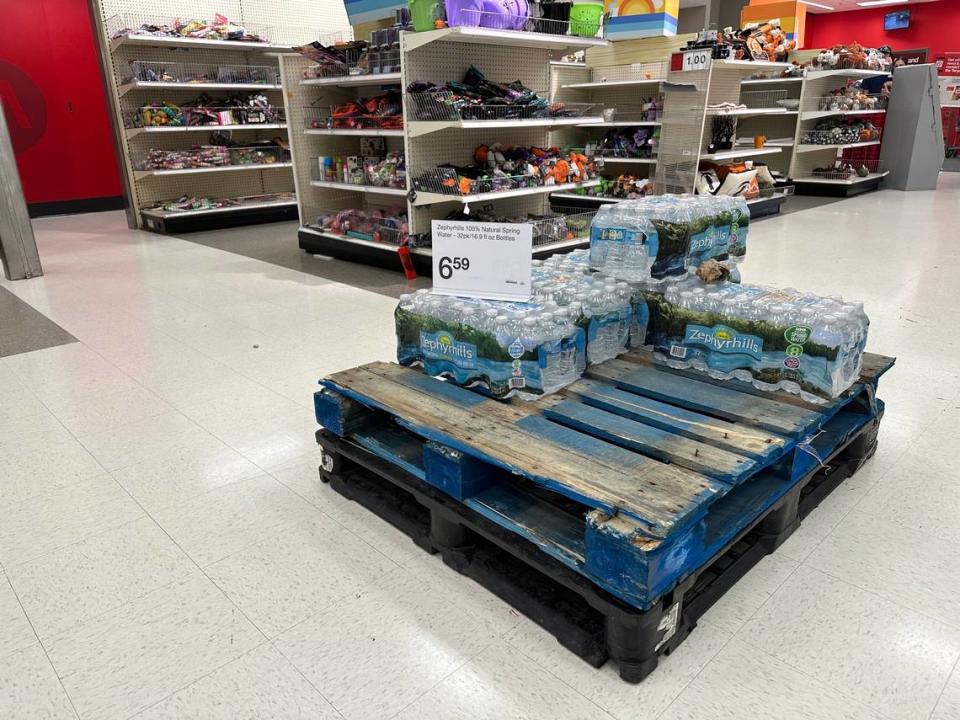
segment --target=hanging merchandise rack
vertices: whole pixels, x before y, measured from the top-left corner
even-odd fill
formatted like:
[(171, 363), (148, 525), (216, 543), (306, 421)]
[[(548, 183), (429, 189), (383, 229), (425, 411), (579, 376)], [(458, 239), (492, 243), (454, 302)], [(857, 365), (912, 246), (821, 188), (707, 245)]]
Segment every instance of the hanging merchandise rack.
[(206, 20), (176, 19), (140, 13), (108, 16), (102, 27), (109, 52), (108, 65), (112, 81), (111, 90), (132, 212), (131, 223), (147, 229), (169, 232), (295, 218), (296, 205), (276, 52), (291, 46), (272, 43), (273, 29), (236, 23), (219, 16)]
[[(394, 37), (399, 45), (400, 72), (389, 62), (372, 63), (362, 57), (340, 55), (346, 62), (330, 61), (327, 68), (305, 57), (287, 55), (280, 59), (289, 125), (304, 130), (290, 134), (301, 215), (300, 246), (306, 251), (399, 269), (398, 249), (421, 272), (430, 273), (432, 262), (429, 238), (432, 220), (454, 217), (530, 223), (534, 226), (534, 257), (543, 257), (562, 249), (586, 245), (592, 213), (581, 208), (552, 211), (547, 198), (554, 190), (590, 187), (600, 182), (588, 176), (585, 162), (581, 173), (553, 174), (501, 171), (488, 175), (474, 165), (477, 148), (550, 148), (549, 129), (602, 121), (599, 109), (594, 103), (556, 103), (550, 94), (550, 51), (606, 45), (601, 29), (589, 37), (572, 34), (571, 24), (528, 19), (511, 25), (492, 16), (464, 15), (460, 25), (422, 32), (393, 29), (368, 45), (391, 50)], [(364, 159), (391, 156), (403, 157), (404, 184), (368, 180), (382, 175)], [(402, 94), (402, 114), (367, 112), (366, 99), (412, 87), (413, 91)], [(458, 86), (472, 68), (477, 68), (476, 86)], [(554, 168), (562, 158), (535, 161)], [(509, 92), (497, 83), (521, 84)], [(370, 72), (375, 66), (390, 72)]]
[(889, 75), (885, 70), (844, 69), (816, 70), (807, 69), (799, 103), (799, 119), (794, 140), (795, 146), (790, 172), (799, 192), (806, 194), (850, 196), (877, 189), (887, 173), (879, 161), (888, 96), (868, 93), (860, 89), (859, 80)]

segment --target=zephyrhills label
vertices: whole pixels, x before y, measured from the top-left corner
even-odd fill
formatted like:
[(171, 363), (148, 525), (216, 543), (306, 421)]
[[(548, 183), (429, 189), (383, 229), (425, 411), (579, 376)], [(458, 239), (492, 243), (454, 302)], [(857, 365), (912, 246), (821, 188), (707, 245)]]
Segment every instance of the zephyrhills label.
[(463, 368), (476, 368), (477, 350), (476, 345), (456, 340), (449, 332), (443, 331), (431, 333), (420, 331), (420, 345), (424, 355), (434, 359), (446, 359)]
[(725, 325), (718, 325), (711, 328), (697, 325), (687, 325), (683, 344), (699, 344), (711, 351), (729, 354), (746, 354), (757, 360), (761, 359), (763, 348), (763, 339), (757, 336), (739, 333), (735, 330)]

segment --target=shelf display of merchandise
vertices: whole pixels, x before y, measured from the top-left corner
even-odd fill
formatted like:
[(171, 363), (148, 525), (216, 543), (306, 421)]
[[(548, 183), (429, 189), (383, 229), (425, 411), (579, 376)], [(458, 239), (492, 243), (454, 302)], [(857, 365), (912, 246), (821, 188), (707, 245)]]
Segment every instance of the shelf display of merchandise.
[(316, 159), (314, 179), (318, 182), (339, 183), (345, 185), (351, 185), (400, 190), (406, 192), (407, 185), (405, 156), (402, 151), (386, 151), (386, 146), (382, 144), (378, 147), (368, 148), (369, 152), (354, 156), (328, 156)]
[(129, 224), (158, 232), (177, 232), (292, 219), (297, 208), (290, 199), (295, 190), (276, 50), (291, 47), (271, 43), (272, 30), (231, 21), (226, 17), (188, 13), (175, 18), (159, 15), (127, 13), (103, 19), (103, 32), (110, 39), (106, 59), (110, 75), (109, 91), (129, 195)]
[(596, 178), (596, 165), (584, 155), (574, 152), (565, 152), (559, 148), (548, 148), (512, 146), (497, 143), (491, 146), (481, 145), (473, 152), (474, 164), (469, 166), (441, 165), (412, 179), (413, 191), (447, 195), (472, 195), (502, 192), (523, 188), (544, 187), (584, 182)]
[(371, 32), (370, 42), (361, 40), (339, 41), (326, 45), (318, 41), (297, 48), (298, 52), (314, 64), (302, 70), (302, 79), (307, 81), (327, 78), (398, 73), (400, 68), (399, 28), (394, 27)]
[(493, 121), (574, 118), (583, 119), (596, 110), (596, 105), (591, 103), (574, 103), (552, 102), (545, 95), (531, 90), (518, 81), (506, 85), (489, 81), (483, 73), (472, 65), (460, 81), (449, 81), (441, 85), (417, 79), (407, 85), (406, 91), (408, 102), (412, 103), (411, 118), (420, 121), (488, 120)]
[(838, 70), (868, 70), (887, 74), (893, 72), (893, 60), (889, 46), (878, 48), (866, 48), (855, 41), (847, 45), (838, 45), (820, 52), (810, 60), (808, 66), (811, 70), (820, 72)]
[(216, 14), (209, 20), (193, 18), (174, 18), (169, 20), (140, 13), (127, 13), (111, 16), (106, 22), (108, 35), (112, 41), (141, 38), (196, 41), (224, 41), (262, 45), (269, 45), (269, 29), (242, 25), (231, 22), (225, 15)]
[(296, 203), (296, 197), (294, 193), (271, 193), (253, 196), (220, 198), (190, 196), (184, 195), (178, 198), (160, 203), (152, 207), (144, 208), (142, 212), (155, 216), (164, 216), (188, 213), (199, 214), (231, 209), (255, 208), (267, 206), (291, 205)]
[(369, 211), (349, 209), (331, 213), (322, 213), (315, 218), (308, 219), (307, 224), (313, 223), (313, 226), (322, 231), (377, 243), (385, 243), (397, 246), (406, 246), (409, 240), (409, 225), (404, 208), (397, 207)]
[(871, 121), (840, 118), (831, 118), (818, 121), (813, 129), (804, 131), (801, 137), (801, 145), (830, 145), (845, 146), (876, 142), (880, 140), (880, 130)]
[(656, 149), (660, 132), (659, 128), (642, 126), (633, 128), (615, 128), (607, 130), (603, 136), (595, 143), (588, 143), (585, 149), (585, 155), (594, 158), (603, 158), (604, 160), (655, 159)]
[(403, 130), (402, 97), (398, 90), (391, 90), (371, 97), (360, 97), (335, 106), (321, 107), (309, 107), (305, 109), (305, 127), (309, 130), (316, 130), (320, 129), (360, 131), (367, 130)]
[(198, 145), (185, 149), (168, 150), (164, 149), (151, 149), (135, 164), (136, 170), (176, 170), (192, 168), (211, 168), (233, 166), (268, 165), (289, 162), (289, 152), (275, 143), (265, 143), (260, 145), (229, 147), (222, 145)]
[(797, 47), (796, 41), (790, 39), (779, 25), (772, 22), (742, 29), (727, 28), (723, 30), (704, 30), (698, 33), (697, 38), (687, 42), (686, 50), (711, 49), (712, 59), (721, 59), (768, 62), (787, 62), (789, 53)]
[(265, 95), (257, 93), (241, 94), (225, 98), (214, 98), (204, 93), (193, 100), (178, 104), (170, 102), (155, 103), (137, 108), (131, 115), (126, 125), (127, 128), (202, 128), (216, 126), (241, 126), (278, 125), (285, 121), (283, 108), (274, 106)]

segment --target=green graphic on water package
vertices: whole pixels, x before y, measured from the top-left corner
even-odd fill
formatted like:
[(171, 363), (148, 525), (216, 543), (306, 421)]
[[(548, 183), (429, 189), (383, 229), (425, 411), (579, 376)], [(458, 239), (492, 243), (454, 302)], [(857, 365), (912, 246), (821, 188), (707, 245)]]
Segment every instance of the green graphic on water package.
[(797, 325), (789, 327), (784, 333), (784, 337), (790, 344), (802, 345), (808, 341), (811, 335), (812, 331), (811, 327)]

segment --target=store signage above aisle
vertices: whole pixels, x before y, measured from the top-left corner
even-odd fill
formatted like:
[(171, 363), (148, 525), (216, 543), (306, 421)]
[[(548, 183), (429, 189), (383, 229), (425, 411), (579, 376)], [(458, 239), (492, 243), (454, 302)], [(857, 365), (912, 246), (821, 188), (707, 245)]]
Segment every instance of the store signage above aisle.
[(481, 297), (489, 299), (526, 301), (530, 298), (533, 225), (528, 223), (497, 223), (432, 220), (433, 287), (435, 292), (450, 295)]

